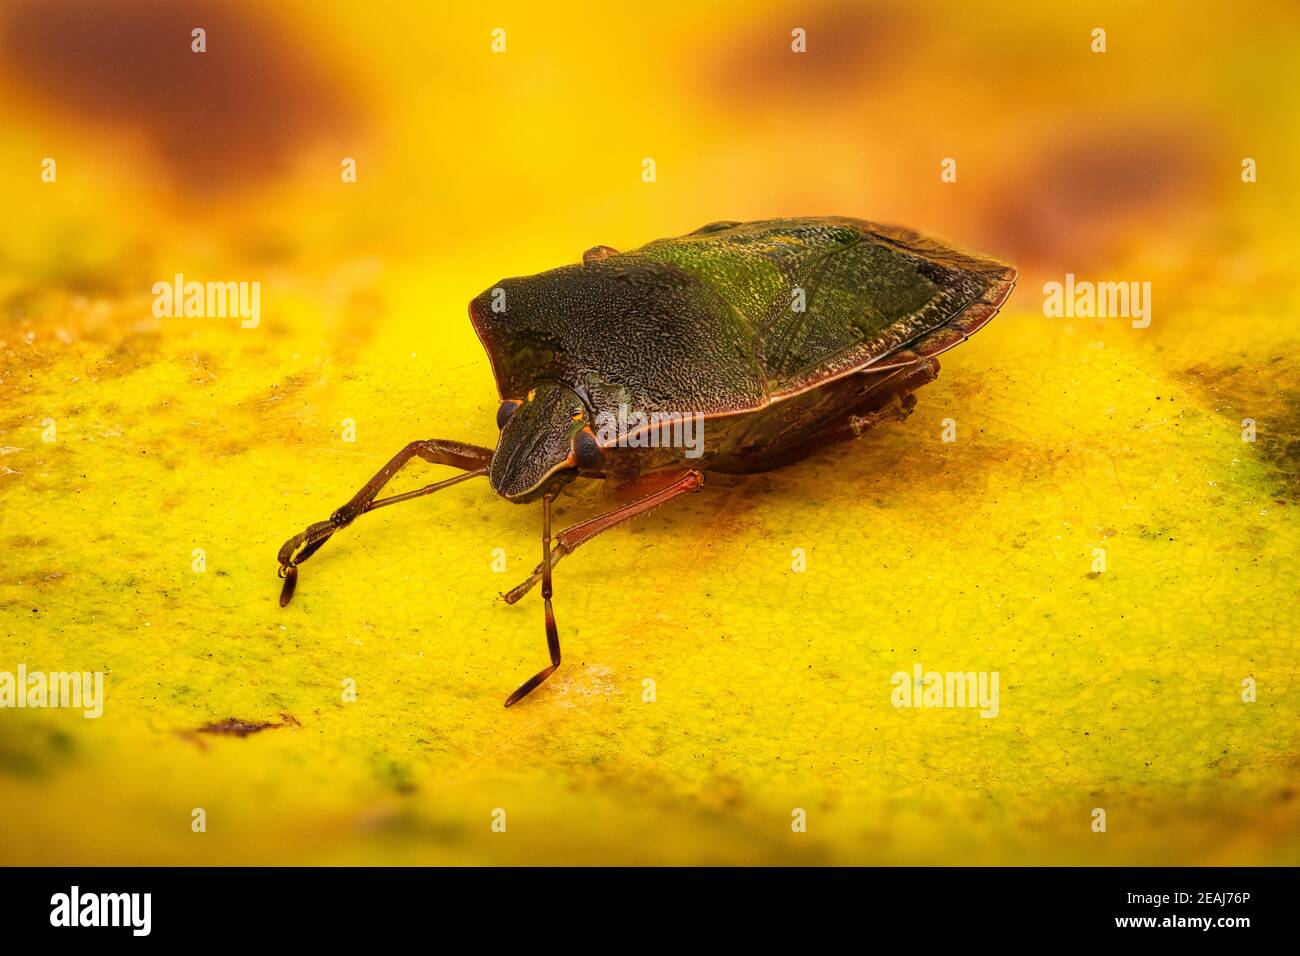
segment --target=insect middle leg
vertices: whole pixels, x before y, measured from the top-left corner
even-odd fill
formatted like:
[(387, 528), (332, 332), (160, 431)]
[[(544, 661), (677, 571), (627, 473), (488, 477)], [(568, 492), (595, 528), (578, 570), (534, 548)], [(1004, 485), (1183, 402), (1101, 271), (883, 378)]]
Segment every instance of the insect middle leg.
[[(433, 439), (411, 442), (400, 451), (344, 505), (335, 511), (328, 520), (313, 524), (284, 543), (279, 552), (280, 576), (285, 579), (280, 599), (281, 606), (288, 605), (296, 587), (297, 566), (315, 554), (337, 530), (348, 525), (360, 515), (384, 506), (426, 495), (485, 473), (493, 453), (491, 449), (456, 441)], [(417, 457), (431, 463), (464, 469), (466, 473), (425, 487), (376, 501), (376, 496), (398, 471), (411, 460)]]
[[(650, 473), (628, 483), (624, 488), (634, 491), (653, 489), (628, 505), (610, 511), (564, 530), (555, 535), (555, 547), (551, 554), (550, 567), (554, 567), (562, 557), (573, 552), (579, 546), (602, 532), (648, 512), (683, 494), (698, 491), (704, 484), (704, 474), (694, 468), (679, 471)], [(515, 604), (542, 579), (545, 569), (543, 561), (526, 580), (504, 595), (505, 602)]]
[(857, 408), (866, 410), (848, 416), (799, 447), (805, 454), (835, 443), (858, 438), (879, 425), (891, 421), (903, 421), (910, 415), (916, 404), (914, 390), (938, 378), (938, 362), (934, 358), (922, 359), (893, 371), (880, 373), (881, 379), (861, 395), (855, 404)]

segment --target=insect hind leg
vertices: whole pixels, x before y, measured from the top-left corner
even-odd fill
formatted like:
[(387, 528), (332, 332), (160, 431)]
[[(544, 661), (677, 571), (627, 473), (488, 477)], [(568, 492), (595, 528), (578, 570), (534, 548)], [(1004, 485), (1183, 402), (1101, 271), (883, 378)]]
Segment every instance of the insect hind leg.
[(826, 420), (804, 440), (784, 448), (776, 456), (758, 457), (751, 463), (751, 471), (794, 463), (819, 452), (830, 445), (859, 438), (879, 425), (892, 421), (902, 422), (910, 415), (916, 404), (916, 399), (912, 392), (936, 378), (939, 364), (934, 358), (916, 359), (898, 368), (875, 373), (864, 373), (867, 377), (861, 393), (833, 418)]
[(931, 357), (922, 359), (891, 374), (866, 392), (857, 407), (866, 411), (850, 415), (844, 425), (836, 430), (830, 440), (856, 438), (880, 424), (890, 421), (904, 421), (913, 411), (917, 402), (914, 391), (937, 378), (939, 367), (937, 359)]

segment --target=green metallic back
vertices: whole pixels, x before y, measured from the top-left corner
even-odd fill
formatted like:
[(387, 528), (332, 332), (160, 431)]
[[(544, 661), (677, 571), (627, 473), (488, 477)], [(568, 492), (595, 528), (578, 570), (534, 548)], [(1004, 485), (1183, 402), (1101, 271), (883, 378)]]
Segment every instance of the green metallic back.
[(954, 324), (972, 306), (983, 324), (1011, 288), (1014, 270), (990, 259), (959, 251), (901, 229), (842, 217), (711, 224), (679, 238), (658, 240), (630, 252), (609, 254), (531, 277), (504, 280), (471, 302), (471, 319), (493, 363), (501, 398), (519, 397), (540, 380), (562, 381), (589, 399), (595, 411), (616, 409), (620, 401), (640, 410), (724, 414), (751, 410), (874, 364)]

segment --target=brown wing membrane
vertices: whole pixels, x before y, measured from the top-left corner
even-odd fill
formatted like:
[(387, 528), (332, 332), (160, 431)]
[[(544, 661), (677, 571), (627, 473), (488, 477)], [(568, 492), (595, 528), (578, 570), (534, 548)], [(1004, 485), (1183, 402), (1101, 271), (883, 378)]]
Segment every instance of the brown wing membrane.
[(772, 402), (783, 400), (840, 377), (862, 371), (884, 371), (900, 368), (937, 355), (963, 342), (990, 321), (1002, 307), (1014, 287), (1017, 274), (1015, 268), (1005, 267), (1001, 278), (992, 278), (978, 296), (940, 324), (908, 341), (900, 336), (898, 340), (886, 338), (863, 341), (835, 355), (818, 366), (790, 379), (772, 394)]
[(776, 314), (763, 335), (761, 346), (768, 373), (775, 381), (770, 396), (775, 402), (860, 370), (896, 368), (936, 354), (964, 340), (994, 316), (1014, 286), (1015, 270), (988, 258), (966, 253), (902, 229), (849, 220), (834, 220), (846, 229), (851, 224), (860, 233), (858, 241), (800, 265), (791, 282), (805, 291), (805, 311), (785, 309)]

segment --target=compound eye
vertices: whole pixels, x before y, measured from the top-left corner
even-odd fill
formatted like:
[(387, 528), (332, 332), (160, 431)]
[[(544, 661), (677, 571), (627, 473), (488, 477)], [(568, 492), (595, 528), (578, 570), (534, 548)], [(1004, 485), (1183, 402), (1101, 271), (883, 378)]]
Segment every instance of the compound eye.
[(497, 414), (497, 425), (499, 430), (503, 429), (509, 420), (521, 403), (517, 401), (507, 400), (499, 406)]
[(592, 471), (601, 469), (604, 464), (604, 457), (595, 437), (590, 430), (584, 429), (574, 436), (573, 446), (578, 468), (582, 470)]

